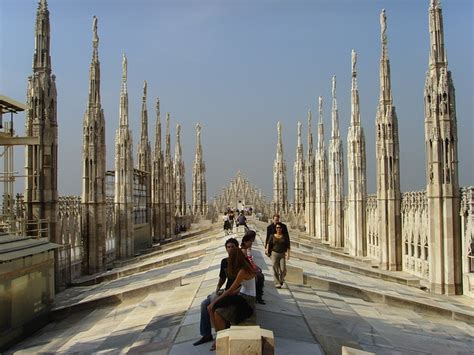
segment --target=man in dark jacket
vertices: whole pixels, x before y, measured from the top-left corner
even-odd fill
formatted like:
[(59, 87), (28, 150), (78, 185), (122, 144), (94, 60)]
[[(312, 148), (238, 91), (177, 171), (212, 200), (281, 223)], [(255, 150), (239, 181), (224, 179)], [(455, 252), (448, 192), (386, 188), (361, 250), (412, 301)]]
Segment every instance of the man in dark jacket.
[(270, 239), (272, 235), (276, 233), (276, 224), (278, 224), (282, 226), (282, 234), (286, 236), (289, 241), (289, 235), (287, 227), (285, 224), (280, 222), (280, 218), (279, 214), (275, 214), (274, 213), (272, 222), (269, 226), (268, 224), (267, 230), (265, 244), (265, 250), (267, 250), (267, 247)]
[[(227, 273), (228, 257), (222, 259), (219, 274), (219, 280), (215, 292), (207, 296), (207, 298), (201, 302), (201, 310), (200, 329), (201, 339), (192, 344), (196, 346), (213, 340), (210, 316), (209, 315), (207, 308), (215, 298), (219, 292), (222, 286), (226, 283), (225, 289), (227, 289), (231, 286), (234, 281), (234, 279), (228, 277)], [(238, 241), (234, 238), (229, 238), (225, 243), (225, 247), (228, 255), (231, 249), (240, 247)]]

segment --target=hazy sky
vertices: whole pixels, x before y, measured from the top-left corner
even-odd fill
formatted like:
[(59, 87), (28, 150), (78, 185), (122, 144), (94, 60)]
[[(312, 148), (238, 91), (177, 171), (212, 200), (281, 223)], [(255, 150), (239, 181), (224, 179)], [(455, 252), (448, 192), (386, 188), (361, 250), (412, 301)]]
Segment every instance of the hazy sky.
[[(324, 96), (325, 142), (329, 146), (331, 77), (336, 74), (340, 124), (345, 154), (350, 111), (351, 48), (358, 52), (358, 77), (362, 123), (366, 135), (368, 192), (375, 192), (375, 143), (374, 122), (379, 93), (380, 30), (379, 15), (382, 8), (386, 8), (389, 55), (391, 62), (393, 96), (399, 120), (402, 191), (425, 189), (425, 171), (423, 90), (428, 61), (429, 38), (428, 25), (428, 0), (280, 0), (214, 0), (133, 0), (49, 0), (52, 62), (58, 90), (59, 154), (59, 194), (81, 194), (81, 171), (82, 122), (87, 100), (89, 71), (92, 49), (92, 16), (97, 15), (100, 41), (101, 91), (107, 130), (107, 169), (114, 169), (114, 140), (118, 119), (122, 52), (127, 53), (128, 61), (129, 114), (134, 138), (134, 159), (140, 131), (140, 115), (143, 80), (148, 80), (149, 133), (154, 144), (155, 97), (160, 96), (163, 121), (167, 111), (171, 113), (173, 151), (176, 123), (182, 124), (182, 147), (186, 168), (187, 196), (190, 201), (192, 164), (195, 148), (194, 123), (201, 122), (203, 149), (207, 170), (208, 198), (212, 197), (235, 176), (238, 169), (271, 200), (272, 172), (277, 137), (276, 122), (282, 121), (289, 190), (292, 197), (297, 121), (304, 123), (303, 135), (306, 155), (306, 114), (308, 109), (313, 110), (313, 131), (316, 147), (317, 125), (317, 97)], [(474, 125), (473, 104), (474, 63), (473, 58), (473, 2), (469, 0), (442, 1), (446, 48), (456, 90), (460, 185), (474, 185), (474, 168), (472, 162)], [(21, 101), (26, 101), (27, 76), (31, 74), (37, 0), (0, 0), (0, 93)], [(16, 172), (23, 173), (23, 149), (16, 148)], [(24, 134), (24, 115), (19, 115), (16, 126), (18, 133)]]

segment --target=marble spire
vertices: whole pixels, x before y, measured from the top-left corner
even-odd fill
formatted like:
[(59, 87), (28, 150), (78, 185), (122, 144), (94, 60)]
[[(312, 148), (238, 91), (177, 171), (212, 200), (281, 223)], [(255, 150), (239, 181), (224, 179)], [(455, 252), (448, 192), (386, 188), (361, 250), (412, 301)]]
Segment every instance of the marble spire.
[(164, 196), (165, 192), (164, 185), (164, 173), (163, 169), (164, 163), (164, 159), (162, 147), (162, 135), (161, 122), (160, 101), (157, 97), (155, 106), (156, 110), (155, 135), (155, 143), (152, 161), (152, 235), (156, 241), (165, 239), (166, 230), (165, 225), (165, 207)]
[[(52, 72), (50, 49), (50, 25), (49, 12), (46, 0), (40, 0), (36, 14), (35, 35), (35, 47), (32, 66), (32, 74), (28, 79), (26, 121), (26, 136), (39, 137), (39, 144), (26, 146), (25, 163), (25, 191), (26, 217), (27, 221), (48, 220), (50, 241), (62, 244), (62, 237), (57, 234), (56, 222), (58, 194), (57, 189), (58, 161), (58, 135), (57, 112), (57, 94), (55, 76)], [(42, 234), (32, 222), (27, 228), (31, 229), (28, 235), (37, 235), (41, 237), (48, 237), (48, 233)]]
[(195, 157), (193, 165), (192, 180), (193, 184), (192, 189), (192, 211), (194, 215), (198, 216), (207, 214), (207, 195), (206, 174), (206, 170), (205, 163), (203, 158), (203, 154), (201, 142), (201, 126), (198, 122), (196, 125), (196, 148)]
[(272, 203), (273, 213), (286, 214), (288, 207), (287, 190), (288, 192), (286, 173), (286, 165), (283, 152), (282, 133), (282, 126), (279, 121), (277, 124), (277, 130), (278, 136), (277, 141), (276, 158), (274, 162), (273, 175), (273, 199)]
[(305, 195), (304, 197), (305, 190), (304, 177), (305, 169), (303, 147), (301, 138), (301, 134), (302, 124), (298, 120), (297, 127), (297, 136), (296, 159), (294, 165), (294, 202), (293, 209), (295, 214), (299, 214), (300, 212), (304, 212), (304, 203)]
[(316, 238), (324, 241), (328, 241), (327, 226), (327, 206), (328, 190), (327, 186), (328, 180), (327, 181), (328, 175), (327, 159), (324, 141), (324, 132), (323, 109), (323, 98), (320, 96), (318, 100), (319, 121), (318, 124), (318, 148), (316, 149), (315, 160), (315, 216)]
[(329, 146), (329, 164), (328, 179), (329, 183), (328, 200), (328, 236), (330, 245), (334, 247), (344, 247), (344, 175), (343, 148), (342, 141), (340, 137), (338, 110), (336, 94), (336, 76), (332, 77), (332, 123), (331, 138)]
[(435, 293), (458, 294), (462, 291), (462, 273), (459, 261), (462, 254), (460, 236), (461, 231), (459, 215), (460, 207), (460, 200), (458, 166), (458, 149), (457, 124), (454, 86), (451, 73), (448, 69), (448, 64), (444, 41), (443, 18), (442, 11), (439, 1), (432, 0), (429, 9), (429, 27), (430, 41), (429, 64), (424, 87), (426, 172), (429, 225), (428, 257), (430, 290)]
[(122, 79), (120, 97), (119, 120), (119, 126), (116, 132), (115, 145), (115, 193), (114, 200), (115, 204), (116, 238), (117, 242), (116, 251), (117, 258), (127, 258), (134, 255), (134, 235), (133, 212), (133, 181), (134, 177), (133, 150), (133, 144), (132, 135), (128, 123), (128, 103), (127, 80), (127, 57), (123, 53), (122, 62)]
[(174, 168), (173, 163), (171, 156), (171, 145), (170, 122), (170, 114), (167, 112), (166, 119), (165, 149), (163, 171), (164, 169), (164, 183), (165, 219), (166, 235), (171, 237), (174, 233), (175, 221), (175, 195), (176, 191), (175, 182)]
[(147, 172), (149, 175), (151, 172), (151, 148), (149, 139), (148, 134), (148, 121), (147, 98), (147, 82), (144, 80), (142, 101), (141, 120), (141, 131), (140, 140), (137, 151), (137, 167), (139, 170)]
[(106, 157), (105, 130), (105, 120), (100, 98), (100, 65), (98, 51), (99, 40), (98, 33), (98, 20), (94, 15), (93, 20), (93, 50), (89, 73), (89, 92), (87, 106), (83, 121), (83, 143), (82, 158), (83, 172), (81, 201), (83, 206), (82, 226), (84, 245), (84, 270), (90, 274), (105, 270), (104, 264), (106, 247), (105, 240), (106, 236), (105, 223), (105, 204), (106, 200), (105, 189)]
[(176, 190), (175, 199), (176, 209), (175, 216), (182, 216), (186, 215), (186, 197), (185, 174), (185, 167), (184, 162), (182, 158), (181, 137), (181, 125), (177, 124), (176, 129), (175, 153), (174, 164), (174, 171), (176, 186)]
[(357, 83), (357, 73), (356, 69), (357, 55), (353, 49), (351, 54), (352, 60), (351, 106), (351, 117), (348, 135), (348, 195), (347, 200), (348, 204), (347, 208), (348, 218), (348, 234), (345, 241), (345, 247), (351, 255), (360, 256), (365, 256), (367, 252), (366, 241), (366, 203), (367, 199), (366, 184), (366, 152), (364, 131), (361, 125), (360, 117), (359, 94)]
[(308, 146), (307, 151), (307, 158), (305, 166), (305, 218), (306, 230), (310, 236), (315, 236), (315, 167), (315, 161), (313, 147), (312, 120), (312, 114), (310, 110), (308, 110), (307, 117), (307, 142)]
[[(372, 257), (377, 257), (383, 269), (396, 270), (401, 270), (402, 247), (401, 222), (401, 204), (399, 158), (398, 121), (392, 98), (390, 71), (390, 64), (388, 55), (386, 30), (387, 26), (385, 10), (380, 13), (381, 39), (380, 80), (380, 95), (376, 115), (376, 151), (377, 177), (377, 200), (378, 228), (377, 235), (373, 238), (368, 240), (368, 254)], [(379, 256), (375, 251), (379, 248)]]

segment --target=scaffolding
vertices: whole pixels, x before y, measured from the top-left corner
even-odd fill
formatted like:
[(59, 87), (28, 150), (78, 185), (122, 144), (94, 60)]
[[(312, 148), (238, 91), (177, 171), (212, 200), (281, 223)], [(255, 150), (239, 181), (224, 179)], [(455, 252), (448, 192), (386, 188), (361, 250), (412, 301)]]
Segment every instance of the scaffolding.
[[(39, 137), (22, 137), (15, 135), (14, 124), (14, 115), (24, 111), (29, 107), (24, 104), (6, 96), (0, 94), (0, 144), (3, 148), (0, 155), (3, 159), (3, 171), (0, 172), (0, 183), (3, 183), (3, 187), (2, 206), (0, 218), (0, 235), (26, 235), (26, 230), (35, 230), (37, 236), (45, 236), (49, 231), (48, 222), (44, 220), (34, 221), (26, 221), (25, 216), (23, 202), (23, 196), (18, 193), (15, 197), (14, 190), (14, 184), (17, 178), (26, 176), (14, 171), (14, 146), (38, 145), (39, 141)], [(9, 115), (10, 120), (4, 120), (4, 115)], [(36, 226), (31, 228), (32, 224)]]

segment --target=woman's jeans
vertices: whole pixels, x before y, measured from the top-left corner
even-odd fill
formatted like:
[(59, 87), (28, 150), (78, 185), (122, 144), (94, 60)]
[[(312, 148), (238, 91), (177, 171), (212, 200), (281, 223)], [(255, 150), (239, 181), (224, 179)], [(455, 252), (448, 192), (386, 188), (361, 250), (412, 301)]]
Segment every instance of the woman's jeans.
[(285, 253), (278, 253), (274, 251), (272, 251), (271, 256), (273, 266), (274, 276), (274, 280), (275, 284), (282, 284), (286, 275), (286, 264)]

